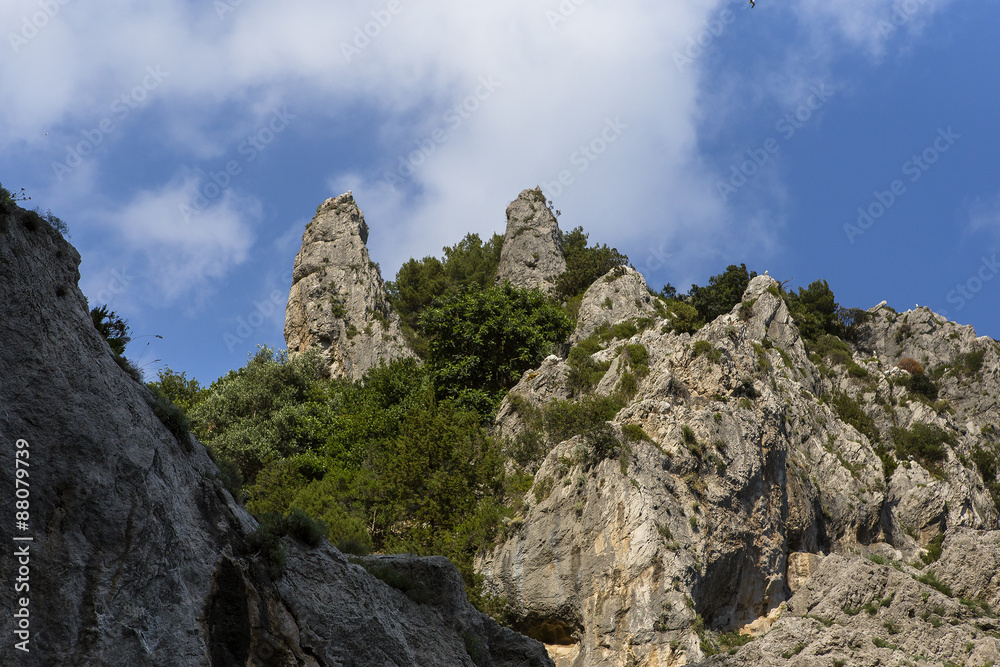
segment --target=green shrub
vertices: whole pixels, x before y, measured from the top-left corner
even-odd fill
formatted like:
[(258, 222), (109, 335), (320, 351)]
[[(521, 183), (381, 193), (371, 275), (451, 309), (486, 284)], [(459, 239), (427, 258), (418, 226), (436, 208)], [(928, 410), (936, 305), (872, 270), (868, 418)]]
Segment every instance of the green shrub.
[(937, 400), (939, 391), (936, 385), (927, 375), (918, 373), (909, 375), (903, 381), (904, 386), (914, 395), (928, 401), (933, 401)]
[(529, 429), (518, 434), (512, 442), (508, 444), (506, 453), (520, 468), (527, 468), (541, 461), (549, 451), (542, 437), (537, 430)]
[(845, 392), (834, 393), (831, 399), (831, 404), (841, 420), (851, 425), (860, 433), (866, 436), (871, 442), (876, 443), (880, 442), (881, 438), (874, 421), (864, 410), (858, 402), (853, 399)]
[(167, 366), (157, 372), (157, 380), (146, 384), (150, 389), (165, 396), (187, 413), (204, 397), (205, 393), (196, 379), (187, 380), (185, 372), (176, 373)]
[(90, 313), (94, 326), (107, 342), (116, 356), (123, 356), (127, 345), (131, 340), (130, 329), (126, 321), (114, 312), (109, 310), (106, 304), (92, 309)]
[(748, 271), (745, 264), (738, 265), (731, 265), (721, 274), (710, 277), (708, 286), (701, 287), (693, 284), (687, 298), (687, 303), (697, 311), (700, 318), (705, 322), (711, 322), (721, 315), (729, 313), (737, 304), (741, 303), (743, 294), (748, 286), (751, 279), (756, 276), (756, 272)]
[(928, 585), (949, 597), (952, 597), (952, 589), (939, 579), (933, 570), (930, 570), (920, 576), (914, 576), (914, 579), (919, 582)]
[(484, 243), (477, 234), (468, 234), (462, 241), (453, 246), (443, 248), (444, 260), (428, 256), (421, 260), (411, 259), (401, 266), (394, 281), (388, 282), (386, 286), (390, 301), (401, 318), (405, 337), (420, 357), (426, 357), (428, 344), (420, 324), (420, 316), (438, 299), (455, 296), (468, 289), (481, 290), (494, 284), (504, 237), (496, 234)]
[(628, 264), (628, 257), (605, 245), (587, 246), (589, 235), (583, 232), (582, 227), (578, 227), (563, 235), (563, 252), (567, 269), (556, 279), (556, 294), (562, 301), (584, 293), (597, 279), (616, 269), (623, 270)]
[(938, 464), (947, 458), (946, 444), (953, 446), (957, 445), (957, 436), (935, 425), (915, 423), (909, 430), (898, 427), (892, 427), (891, 433), (895, 446), (897, 457), (902, 460), (912, 456), (934, 472), (939, 471)]
[(927, 553), (922, 555), (921, 558), (924, 564), (930, 564), (939, 560), (942, 554), (943, 546), (944, 534), (940, 533), (934, 538), (930, 542), (927, 547)]
[(704, 354), (712, 363), (718, 363), (721, 359), (723, 353), (709, 342), (704, 340), (699, 340), (694, 343), (692, 349), (694, 359)]
[(967, 353), (958, 355), (954, 363), (955, 367), (967, 376), (972, 376), (981, 371), (984, 362), (985, 354), (985, 350), (981, 349)]
[(152, 406), (154, 412), (163, 425), (168, 429), (181, 444), (187, 444), (190, 431), (190, 423), (184, 411), (163, 394), (156, 394), (154, 402)]
[(575, 395), (585, 394), (593, 390), (610, 367), (611, 361), (598, 363), (593, 360), (590, 353), (584, 348), (578, 345), (571, 349), (567, 360), (569, 367), (569, 371), (567, 375), (567, 385)]
[(624, 405), (616, 397), (600, 396), (589, 396), (579, 401), (568, 401), (558, 400), (550, 402), (545, 408), (543, 417), (545, 428), (550, 440), (554, 444), (567, 440), (577, 435), (585, 435), (612, 419)]
[(243, 485), (244, 481), (238, 467), (231, 461), (227, 459), (219, 457), (212, 447), (206, 447), (206, 450), (211, 460), (216, 464), (219, 469), (218, 477), (225, 487), (231, 494), (237, 503), (242, 503), (245, 498), (243, 490)]
[(132, 379), (141, 384), (144, 383), (145, 378), (141, 370), (136, 367), (130, 360), (123, 356), (115, 356), (114, 359), (118, 366), (129, 375)]
[(633, 424), (629, 423), (622, 426), (623, 435), (630, 440), (637, 442), (644, 441), (649, 442), (653, 442), (652, 438), (646, 433), (642, 427), (637, 424)]

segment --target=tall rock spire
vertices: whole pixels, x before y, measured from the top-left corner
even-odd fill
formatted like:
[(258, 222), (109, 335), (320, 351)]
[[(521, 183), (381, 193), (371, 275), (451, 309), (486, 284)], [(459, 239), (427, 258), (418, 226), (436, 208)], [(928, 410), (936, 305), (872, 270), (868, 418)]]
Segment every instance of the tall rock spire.
[(506, 208), (507, 226), (497, 274), (497, 282), (509, 281), (516, 287), (537, 288), (550, 293), (555, 290), (555, 282), (559, 275), (565, 271), (566, 265), (562, 250), (562, 239), (556, 218), (548, 207), (544, 196), (539, 188), (525, 190)]
[(404, 343), (398, 316), (390, 305), (378, 265), (371, 261), (366, 245), (369, 231), (362, 213), (350, 192), (325, 201), (317, 210), (315, 217), (306, 227), (301, 248), (295, 259), (292, 284), (286, 309), (284, 334), (288, 350), (294, 354), (316, 347), (320, 349), (332, 377), (361, 378), (368, 369), (398, 358), (415, 356)]

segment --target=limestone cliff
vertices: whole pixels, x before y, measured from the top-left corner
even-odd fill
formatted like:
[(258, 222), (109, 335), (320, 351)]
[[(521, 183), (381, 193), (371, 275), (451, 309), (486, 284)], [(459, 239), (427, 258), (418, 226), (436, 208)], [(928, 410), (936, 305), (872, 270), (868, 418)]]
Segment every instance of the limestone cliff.
[(401, 331), (399, 318), (389, 303), (379, 268), (370, 258), (366, 247), (369, 229), (350, 192), (327, 200), (318, 208), (315, 217), (306, 227), (301, 248), (295, 259), (292, 284), (287, 305), (284, 333), (288, 349), (292, 354), (317, 347), (326, 361), (331, 376), (360, 379), (369, 368), (400, 358), (414, 356), (405, 343)]
[[(158, 418), (150, 391), (121, 369), (92, 323), (78, 283), (80, 255), (46, 223), (18, 211), (0, 217), (0, 477), (3, 548), (0, 563), (3, 578), (0, 665), (106, 665), (367, 667), (373, 665), (500, 666), (551, 665), (541, 645), (500, 627), (466, 603), (459, 574), (445, 560), (401, 556), (382, 559), (377, 565), (406, 573), (426, 590), (419, 603), (371, 575), (328, 544), (310, 549), (286, 536), (287, 565), (275, 575), (249, 544), (257, 524), (224, 487), (204, 447), (187, 434), (174, 435)], [(28, 653), (17, 649), (15, 629), (26, 633)], [(17, 570), (27, 587), (15, 594), (12, 581)], [(26, 512), (25, 526), (14, 525), (15, 512)], [(23, 492), (15, 496), (15, 475)], [(27, 618), (14, 618), (24, 606)]]
[(605, 324), (612, 325), (619, 322), (657, 316), (656, 298), (650, 294), (644, 278), (630, 265), (613, 270), (593, 283), (583, 295), (577, 318), (577, 324), (570, 341), (574, 343), (590, 336), (598, 327)]
[[(921, 659), (981, 665), (1000, 657), (992, 606), (999, 602), (995, 574), (998, 510), (976, 461), (995, 459), (1000, 448), (1000, 344), (922, 309), (900, 315), (882, 306), (871, 309), (869, 328), (847, 362), (809, 356), (776, 282), (765, 274), (752, 280), (740, 304), (693, 335), (677, 335), (638, 303), (625, 315), (640, 325), (632, 338), (607, 342), (590, 358), (607, 370), (594, 392), (628, 397), (609, 424), (620, 445), (612, 449), (586, 433), (553, 444), (536, 469), (523, 514), (508, 525), (507, 537), (478, 563), (489, 591), (506, 598), (515, 627), (547, 643), (559, 667), (695, 664), (721, 648), (716, 633), (741, 630), (763, 636), (711, 664), (893, 665), (922, 664)], [(569, 361), (550, 356), (539, 369), (527, 372), (498, 411), (497, 434), (507, 437), (542, 428), (538, 412), (553, 400), (571, 398)], [(892, 446), (909, 428), (920, 424), (940, 428), (942, 458), (929, 462)], [(913, 394), (899, 358), (919, 359), (941, 392), (937, 400)], [(953, 594), (988, 606), (970, 607), (915, 579), (931, 572), (953, 588)], [(981, 547), (981, 557), (958, 559), (973, 544)], [(944, 557), (925, 568), (944, 537)], [(870, 604), (873, 613), (856, 613)]]
[(510, 281), (515, 287), (540, 289), (546, 292), (553, 292), (556, 278), (566, 270), (566, 263), (563, 256), (561, 234), (555, 217), (547, 205), (545, 198), (539, 188), (524, 190), (506, 209), (507, 225), (497, 275), (497, 282)]

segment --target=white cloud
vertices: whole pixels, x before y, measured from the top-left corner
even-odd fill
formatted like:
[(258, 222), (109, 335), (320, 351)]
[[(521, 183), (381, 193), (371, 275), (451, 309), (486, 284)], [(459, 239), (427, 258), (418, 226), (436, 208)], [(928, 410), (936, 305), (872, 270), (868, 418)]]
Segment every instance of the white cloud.
[[(199, 193), (205, 193), (205, 184), (194, 173), (181, 174), (159, 190), (138, 192), (131, 201), (107, 214), (104, 220), (104, 233), (114, 250), (104, 252), (109, 265), (127, 264), (136, 275), (135, 287), (153, 302), (168, 304), (183, 296), (199, 297), (196, 288), (205, 286), (206, 282), (222, 278), (230, 268), (245, 261), (254, 240), (253, 222), (260, 217), (260, 204), (252, 198), (240, 198), (230, 189), (223, 190), (215, 200), (199, 199)], [(186, 219), (183, 209), (192, 211)]]
[[(114, 101), (141, 84), (150, 65), (170, 73), (127, 122), (151, 127), (171, 149), (193, 161), (225, 155), (279, 103), (316, 122), (341, 123), (346, 112), (379, 114), (378, 145), (365, 146), (350, 168), (328, 174), (335, 190), (352, 188), (372, 227), (372, 252), (389, 273), (408, 256), (437, 253), (467, 231), (502, 231), (504, 206), (525, 187), (555, 183), (563, 171), (574, 179), (555, 200), (565, 227), (583, 225), (596, 241), (675, 250), (706, 238), (716, 239), (710, 252), (722, 257), (773, 244), (777, 229), (769, 225), (746, 225), (716, 196), (716, 174), (703, 164), (698, 145), (699, 124), (743, 106), (746, 91), (798, 104), (804, 87), (826, 76), (828, 56), (859, 45), (877, 57), (898, 34), (917, 35), (928, 18), (949, 0), (895, 0), (917, 7), (896, 30), (880, 33), (878, 19), (892, 20), (892, 0), (803, 0), (781, 4), (760, 0), (755, 11), (724, 0), (510, 1), (502, 3), (398, 0), (401, 12), (387, 14), (388, 2), (302, 0), (292, 3), (245, 2), (219, 17), (212, 3), (149, 3), (136, 0), (68, 1), (36, 34), (0, 60), (0, 79), (11, 83), (0, 90), (0, 147), (47, 151), (45, 131), (61, 146), (111, 113)], [(182, 171), (170, 182), (140, 193), (108, 218), (114, 235), (149, 261), (148, 277), (170, 301), (246, 259), (258, 208), (226, 191), (203, 215), (208, 224), (185, 225), (176, 210), (199, 186), (194, 175)], [(740, 22), (752, 18), (764, 31), (769, 16), (792, 11), (802, 36), (789, 46), (788, 64), (726, 88), (734, 95), (706, 97), (708, 57), (679, 69), (673, 55), (700, 38), (725, 8)], [(430, 140), (435, 149), (395, 188), (387, 186), (384, 175)], [(15, 27), (39, 10), (38, 0), (15, 0), (0, 8), (0, 22)], [(483, 90), (480, 78), (500, 82), (463, 117), (448, 112)], [(613, 142), (600, 142), (608, 118), (627, 126)], [(697, 254), (683, 253), (671, 261), (681, 266), (701, 261)], [(86, 168), (89, 183), (102, 160), (95, 156)], [(602, 150), (583, 157), (590, 143)], [(366, 28), (373, 36), (353, 42)], [(728, 40), (726, 30), (708, 40)], [(344, 43), (358, 49), (345, 57)]]
[(984, 232), (1000, 239), (1000, 194), (993, 199), (985, 201), (977, 197), (968, 207), (969, 222), (967, 228), (969, 233), (977, 233)]

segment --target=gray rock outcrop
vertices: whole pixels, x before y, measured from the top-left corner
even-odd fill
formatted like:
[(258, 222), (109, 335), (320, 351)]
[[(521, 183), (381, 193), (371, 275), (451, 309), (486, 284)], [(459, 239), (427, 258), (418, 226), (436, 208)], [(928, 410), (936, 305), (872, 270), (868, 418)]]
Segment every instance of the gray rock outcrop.
[(733, 667), (837, 665), (879, 665), (931, 667), (943, 664), (984, 665), (1000, 660), (1000, 642), (996, 635), (997, 621), (992, 611), (969, 599), (964, 602), (916, 579), (924, 573), (904, 565), (879, 564), (857, 557), (830, 555), (822, 560), (814, 574), (787, 603), (766, 633), (735, 651), (692, 664)]
[(610, 271), (604, 276), (595, 281), (584, 293), (578, 313), (576, 328), (569, 342), (574, 343), (586, 338), (602, 325), (610, 325), (631, 319), (652, 318), (662, 316), (662, 309), (657, 309), (658, 298), (650, 294), (645, 278), (630, 266), (625, 266)]
[(555, 288), (555, 281), (566, 268), (566, 263), (563, 255), (561, 234), (555, 217), (549, 208), (539, 187), (522, 191), (518, 197), (506, 209), (507, 225), (497, 273), (497, 283), (508, 281), (516, 287), (540, 289), (551, 293)]
[(372, 367), (400, 358), (415, 356), (405, 343), (400, 327), (400, 320), (389, 302), (379, 268), (370, 258), (367, 249), (368, 227), (351, 194), (347, 193), (327, 200), (318, 208), (315, 217), (306, 227), (301, 248), (295, 259), (292, 284), (286, 309), (284, 333), (288, 350), (293, 354), (317, 348), (325, 359), (330, 376), (359, 379)]
[[(996, 597), (994, 547), (959, 564), (955, 542), (994, 544), (986, 536), (998, 527), (998, 509), (976, 462), (1000, 451), (997, 405), (1000, 345), (928, 313), (897, 314), (877, 307), (850, 366), (809, 355), (776, 282), (766, 275), (753, 278), (740, 304), (693, 335), (671, 333), (664, 319), (647, 319), (632, 339), (613, 341), (590, 358), (607, 370), (593, 394), (619, 398), (623, 406), (608, 424), (619, 446), (586, 433), (546, 445), (521, 513), (509, 526), (504, 540), (477, 563), (489, 591), (506, 598), (516, 627), (547, 644), (559, 667), (701, 664), (719, 633), (742, 630), (761, 637), (739, 651), (731, 664), (776, 664), (802, 652), (803, 659), (782, 664), (829, 665), (817, 656), (829, 654), (850, 664), (904, 664), (905, 655), (872, 644), (874, 639), (902, 646), (868, 616), (840, 612), (833, 628), (805, 617), (821, 597), (853, 610), (896, 587), (910, 605), (891, 608), (884, 618), (925, 641), (905, 643), (910, 657), (955, 661), (970, 641), (976, 664), (985, 664), (997, 647), (981, 630), (994, 622), (960, 615), (956, 632), (916, 625), (943, 603), (949, 614), (962, 605), (938, 601), (932, 588), (913, 580), (934, 542), (948, 531), (940, 571), (973, 569), (963, 580), (970, 597)], [(539, 414), (551, 400), (574, 397), (567, 384), (574, 370), (569, 361), (549, 357), (538, 370), (527, 372), (498, 410), (497, 431), (503, 438), (546, 428)], [(943, 459), (933, 464), (894, 452), (894, 437), (915, 424), (934, 425), (948, 435)], [(938, 403), (912, 395), (896, 365), (902, 354), (923, 361), (941, 389)], [(897, 563), (905, 572), (867, 561), (866, 554)], [(645, 368), (628, 350), (645, 348)], [(895, 462), (896, 470), (888, 477), (882, 460)], [(638, 324), (640, 312), (623, 314)]]
[[(151, 392), (118, 366), (109, 347), (94, 327), (78, 286), (80, 254), (46, 223), (16, 213), (14, 217), (0, 216), (0, 472), (0, 511), (6, 519), (0, 568), (10, 585), (2, 595), (0, 662), (5, 665), (155, 665), (198, 666), (269, 665), (318, 667), (386, 665), (483, 666), (552, 665), (540, 644), (501, 628), (465, 602), (458, 573), (444, 560), (398, 556), (375, 564), (404, 571), (432, 594), (418, 602), (367, 573), (371, 559), (356, 565), (327, 543), (313, 549), (283, 537), (289, 555), (284, 570), (276, 576), (248, 544), (257, 522), (229, 495), (204, 447), (187, 433), (172, 434), (157, 417)], [(13, 575), (22, 566), (28, 612), (23, 623), (16, 617)], [(15, 507), (15, 475), (26, 489), (28, 508)], [(23, 625), (29, 653), (14, 648)], [(14, 526), (16, 511), (26, 511), (25, 526)], [(28, 556), (14, 556), (15, 546), (28, 549)], [(12, 542), (10, 532), (33, 541)]]

